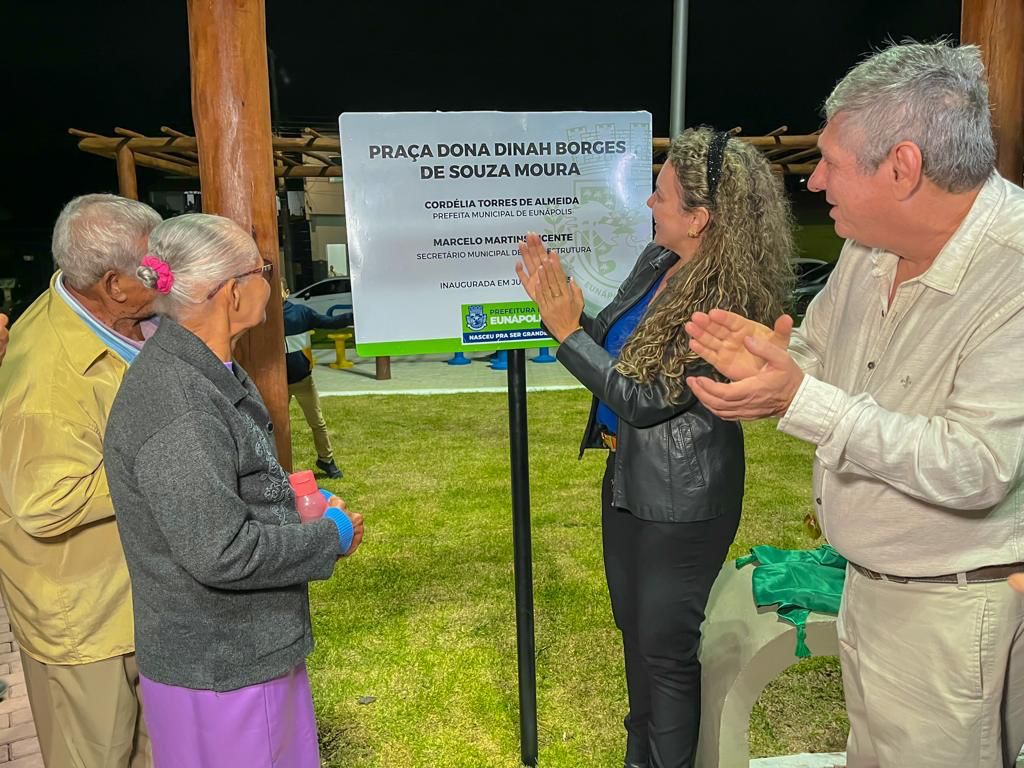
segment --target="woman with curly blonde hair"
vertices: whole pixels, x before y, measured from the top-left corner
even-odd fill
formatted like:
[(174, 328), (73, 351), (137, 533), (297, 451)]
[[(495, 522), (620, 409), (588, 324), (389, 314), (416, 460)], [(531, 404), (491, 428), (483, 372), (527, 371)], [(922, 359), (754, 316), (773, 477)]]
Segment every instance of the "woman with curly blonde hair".
[(680, 768), (693, 766), (700, 717), (700, 629), (710, 589), (723, 564), (740, 519), (744, 481), (743, 437), (739, 424), (714, 417), (688, 390), (685, 376), (711, 375), (711, 368), (690, 350), (685, 325), (693, 313), (723, 306), (767, 324), (783, 313), (792, 278), (790, 260), (793, 250), (791, 216), (781, 183), (757, 149), (723, 132), (702, 128), (687, 130), (674, 140), (649, 201), (656, 233), (610, 305), (593, 318), (586, 316), (580, 287), (565, 276), (555, 251), (546, 251), (537, 234), (520, 244), (519, 276), (551, 335), (560, 342), (557, 357), (595, 396), (581, 447), (609, 449), (602, 491), (602, 530), (605, 567), (615, 621), (623, 636), (628, 696), (626, 768)]

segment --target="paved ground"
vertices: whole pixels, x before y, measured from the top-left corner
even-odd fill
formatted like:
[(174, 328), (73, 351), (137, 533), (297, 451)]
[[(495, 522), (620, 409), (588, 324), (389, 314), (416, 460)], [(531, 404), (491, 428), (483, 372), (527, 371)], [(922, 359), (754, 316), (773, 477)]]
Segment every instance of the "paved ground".
[(0, 598), (0, 679), (9, 686), (6, 696), (0, 703), (0, 767), (5, 768), (43, 768), (43, 763), (27, 697), (23, 672), (19, 653), (13, 639), (7, 614)]
[[(447, 365), (451, 355), (429, 355), (392, 358), (392, 378), (387, 381), (376, 381), (374, 358), (358, 358), (349, 350), (349, 359), (355, 363), (353, 367), (345, 370), (332, 369), (327, 365), (336, 359), (333, 350), (318, 349), (314, 352), (317, 363), (314, 374), (320, 395), (412, 394), (433, 394), (480, 391), (507, 391), (507, 373), (490, 368), (487, 354), (470, 355), (471, 364), (459, 366)], [(527, 388), (533, 390), (579, 388), (577, 380), (558, 363), (543, 363), (527, 362)], [(538, 350), (527, 350), (528, 360), (538, 356)]]

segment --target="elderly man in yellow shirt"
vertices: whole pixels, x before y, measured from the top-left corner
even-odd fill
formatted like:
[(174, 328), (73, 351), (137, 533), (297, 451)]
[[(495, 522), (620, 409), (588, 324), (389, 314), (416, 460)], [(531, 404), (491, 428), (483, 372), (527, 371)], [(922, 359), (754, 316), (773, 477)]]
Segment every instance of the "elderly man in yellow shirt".
[(103, 464), (102, 439), (109, 411), (126, 370), (143, 342), (153, 294), (135, 278), (151, 230), (161, 218), (147, 205), (110, 195), (87, 195), (68, 202), (55, 224), (52, 250), (59, 269), (47, 290), (20, 318), (0, 370), (0, 584), (15, 637), (20, 646), (28, 692), (46, 768), (136, 768), (153, 765), (138, 692), (130, 585)]

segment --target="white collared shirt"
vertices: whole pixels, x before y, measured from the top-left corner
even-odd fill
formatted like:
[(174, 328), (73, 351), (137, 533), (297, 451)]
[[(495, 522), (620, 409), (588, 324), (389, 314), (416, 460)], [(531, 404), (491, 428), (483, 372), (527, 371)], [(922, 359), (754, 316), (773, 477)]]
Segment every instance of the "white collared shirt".
[(825, 289), (812, 301), (801, 327), (795, 331), (789, 350), (807, 375), (778, 429), (816, 445), (813, 486), (816, 507), (823, 532), (834, 547), (851, 561), (875, 571), (901, 576), (934, 576), (1024, 560), (1024, 192), (994, 173), (986, 182), (965, 219), (925, 273), (899, 286), (890, 308), (887, 304), (899, 257), (849, 240)]

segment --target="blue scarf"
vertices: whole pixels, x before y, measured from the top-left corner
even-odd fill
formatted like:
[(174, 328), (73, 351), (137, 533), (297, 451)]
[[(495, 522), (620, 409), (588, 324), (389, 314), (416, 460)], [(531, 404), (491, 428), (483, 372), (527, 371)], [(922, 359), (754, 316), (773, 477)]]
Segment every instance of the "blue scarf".
[(98, 337), (100, 341), (129, 365), (133, 362), (140, 350), (128, 342), (122, 337), (95, 319), (67, 290), (63, 284), (63, 275), (59, 275), (54, 283), (55, 291), (82, 320), (93, 333)]

